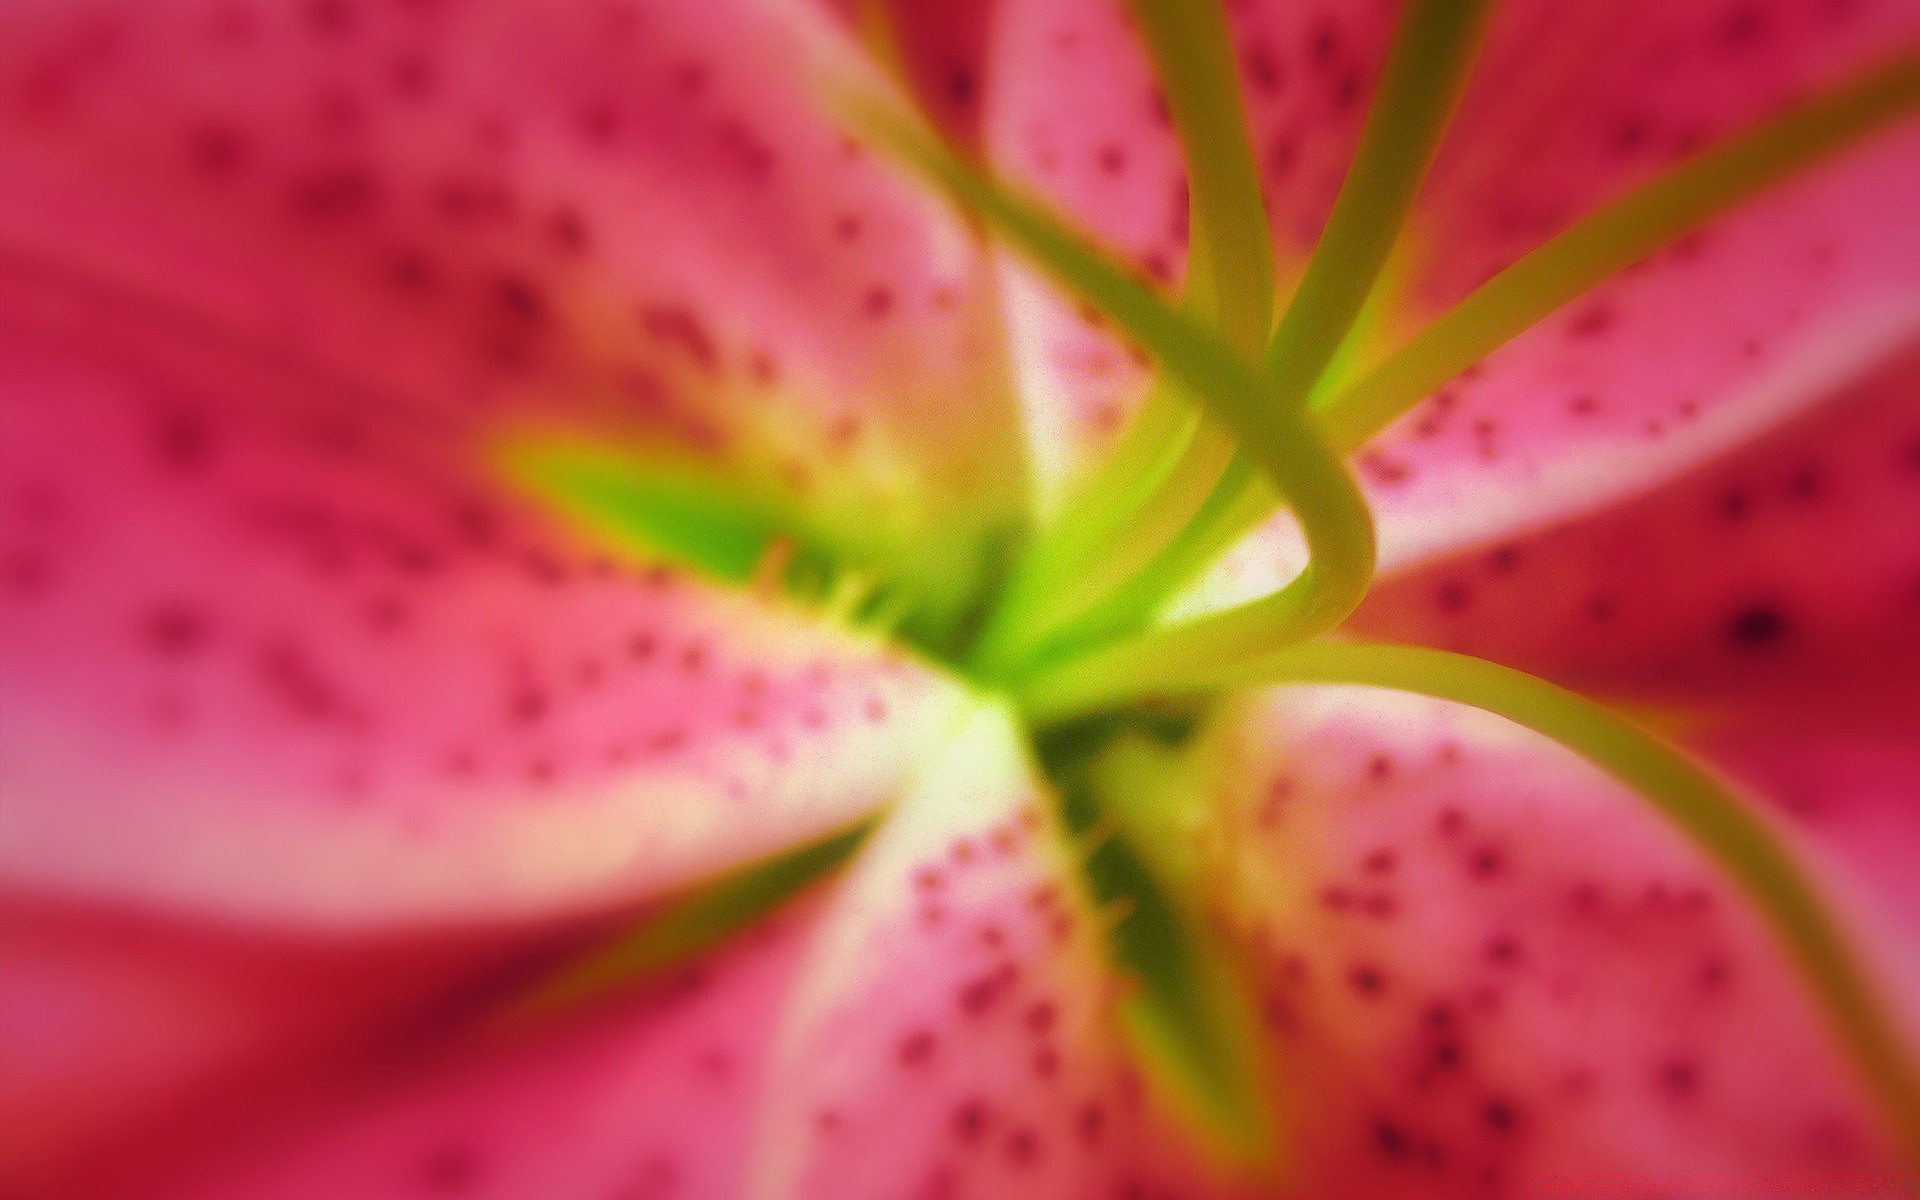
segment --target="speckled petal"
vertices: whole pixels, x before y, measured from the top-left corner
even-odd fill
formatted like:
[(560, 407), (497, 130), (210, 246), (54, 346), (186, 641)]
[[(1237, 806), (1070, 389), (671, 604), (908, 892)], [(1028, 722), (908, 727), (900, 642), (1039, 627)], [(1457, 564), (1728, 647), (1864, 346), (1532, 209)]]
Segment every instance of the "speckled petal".
[(0, 868), (11, 885), (187, 906), (251, 920), (346, 926), (528, 915), (629, 900), (841, 827), (886, 801), (955, 700), (955, 688), (865, 636), (670, 573), (609, 564), (578, 539), (510, 503), (475, 469), (458, 422), (215, 344), (137, 313), (122, 320), (89, 299), (64, 311), (10, 303), (0, 367), (0, 781)]
[[(1054, 202), (1151, 277), (1171, 285), (1184, 274), (1188, 226), (1187, 183), (1174, 133), (1139, 41), (1121, 4), (1110, 0), (1004, 0), (994, 27), (985, 126), (986, 143), (999, 168)], [(1283, 281), (1297, 275), (1339, 188), (1365, 113), (1365, 99), (1383, 60), (1391, 26), (1383, 7), (1259, 0), (1230, 6), (1240, 44), (1250, 123), (1266, 184)], [(1087, 312), (1063, 302), (1023, 264), (1007, 265), (1015, 352), (1042, 485), (1053, 491), (1116, 433), (1144, 388), (1144, 367)]]
[(830, 908), (782, 1024), (764, 1102), (758, 1165), (747, 1195), (757, 1200), (923, 1198), (929, 1200), (1238, 1195), (1171, 1118), (1120, 1039), (1116, 1010), (1119, 982), (1103, 962), (1101, 919), (1077, 884), (1072, 852), (1056, 830), (1014, 732), (1002, 713), (984, 708), (869, 845)]
[(1915, 729), (1914, 680), (1920, 661), (1920, 396), (1920, 349), (1909, 347), (1791, 423), (1645, 495), (1540, 533), (1442, 559), (1384, 585), (1355, 619), (1368, 635), (1468, 651), (1653, 710), (1654, 719), (1674, 718), (1677, 732), (1747, 773), (1820, 836), (1833, 838), (1909, 913), (1916, 901), (1907, 863), (1920, 845), (1920, 769), (1902, 749)]
[(9, 186), (0, 204), (7, 254), (147, 296), (244, 339), (439, 409), (482, 416), (533, 409), (591, 415), (641, 441), (785, 488), (823, 519), (904, 554), (929, 535), (956, 554), (1017, 500), (1017, 447), (973, 240), (935, 203), (853, 145), (809, 100), (789, 24), (757, 0), (551, 6), (496, 0), (460, 5), (281, 0), (259, 5), (111, 0), (68, 6), (27, 1), (6, 10), (0, 118), (9, 146)]
[[(1859, 712), (1859, 695), (1816, 697), (1810, 711), (1746, 709), (1689, 732), (1685, 740), (1717, 765), (1776, 804), (1809, 838), (1843, 861), (1851, 884), (1912, 939), (1920, 939), (1920, 888), (1914, 879), (1914, 863), (1920, 859), (1920, 748), (1913, 734), (1920, 728), (1920, 705), (1910, 693), (1902, 701)], [(1897, 668), (1909, 682), (1920, 664), (1910, 659)]]
[[(1365, 689), (1290, 689), (1261, 696), (1214, 730), (1204, 753), (1214, 775), (1221, 907), (1260, 962), (1265, 1010), (1290, 1090), (1306, 1195), (1523, 1196), (1546, 1180), (1612, 1175), (1659, 1191), (1682, 1179), (1878, 1177), (1897, 1165), (1822, 1022), (1765, 929), (1709, 863), (1633, 796), (1569, 753), (1494, 716), (1419, 698)], [(1890, 941), (1877, 946), (1897, 965), (1909, 949)]]
[(1895, 666), (1920, 657), (1920, 549), (1912, 534), (1920, 518), (1920, 348), (1919, 343), (1826, 398), (1814, 411), (1667, 484), (1585, 518), (1432, 562), (1383, 584), (1354, 621), (1370, 636), (1419, 642), (1488, 656), (1592, 690), (1644, 701), (1722, 706), (1745, 699), (1785, 705), (1793, 692), (1818, 692), (1878, 679), (1892, 685)]

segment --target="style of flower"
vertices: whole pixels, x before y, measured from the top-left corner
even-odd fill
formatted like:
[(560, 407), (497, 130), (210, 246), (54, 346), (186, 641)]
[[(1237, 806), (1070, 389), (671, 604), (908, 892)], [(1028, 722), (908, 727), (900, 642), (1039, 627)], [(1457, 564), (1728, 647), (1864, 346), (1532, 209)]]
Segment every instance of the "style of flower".
[(1898, 1190), (1920, 1147), (1913, 1035), (1920, 633), (1920, 8), (1907, 0), (1665, 0), (1661, 3), (1002, 0), (995, 4), (786, 0), (11, 0), (0, 21), (0, 1174), (7, 1196), (982, 1197), (1721, 1195), (1773, 1186)]

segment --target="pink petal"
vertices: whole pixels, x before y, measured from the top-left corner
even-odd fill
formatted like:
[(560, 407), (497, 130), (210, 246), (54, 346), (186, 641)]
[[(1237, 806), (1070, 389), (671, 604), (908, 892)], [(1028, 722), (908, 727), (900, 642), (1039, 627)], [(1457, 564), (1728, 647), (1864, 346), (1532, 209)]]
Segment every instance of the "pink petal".
[(14, 884), (334, 925), (527, 913), (643, 895), (845, 825), (886, 798), (953, 693), (860, 636), (669, 577), (607, 568), (578, 541), (510, 506), (480, 468), (479, 442), (501, 418), (543, 412), (815, 488), (821, 514), (858, 510), (866, 531), (966, 574), (967, 532), (1005, 507), (980, 479), (1007, 439), (968, 293), (972, 250), (936, 207), (854, 154), (796, 90), (774, 29), (707, 2), (649, 9), (385, 6), (329, 1), (204, 10), (179, 4), (11, 5), (0, 22), (0, 125), (8, 144), (0, 443), (0, 773), (0, 869)]
[(415, 1063), (411, 1078), (368, 1081), (258, 1137), (254, 1145), (234, 1147), (228, 1163), (162, 1195), (257, 1200), (461, 1196), (502, 1198), (617, 1196), (632, 1200), (739, 1196), (750, 1149), (751, 1122), (775, 1019), (803, 955), (819, 904), (803, 902), (764, 923), (708, 958), (679, 969), (596, 1012), (556, 1029), (532, 1030), (517, 1040), (463, 1044), (441, 1062)]
[[(1092, 232), (1162, 279), (1175, 279), (1184, 267), (1188, 217), (1184, 166), (1145, 53), (1123, 5), (1102, 0), (1004, 0), (995, 26), (987, 130), (990, 147), (1001, 168), (1067, 209)], [(1341, 184), (1391, 32), (1391, 12), (1352, 12), (1352, 6), (1257, 1), (1232, 5), (1251, 131), (1267, 174), (1269, 205), (1284, 267), (1300, 267)]]
[(47, 905), (9, 894), (0, 923), (0, 1175), (25, 1195), (111, 1194), (231, 1136), (231, 1128), (277, 1096), (297, 1095), (367, 1050), (378, 1027), (503, 969), (502, 949), (469, 938), (346, 943), (284, 939), (94, 908)]
[(458, 453), (462, 432), (449, 420), (385, 409), (342, 385), (214, 350), (88, 304), (83, 320), (12, 307), (0, 370), (1, 579), (0, 721), (0, 868), (13, 884), (194, 906), (253, 919), (343, 925), (511, 915), (602, 904), (659, 890), (844, 825), (888, 799), (956, 691), (863, 637), (671, 575), (618, 568), (499, 498)]
[(1052, 825), (1016, 734), (1003, 714), (985, 709), (949, 743), (921, 786), (878, 831), (831, 905), (787, 1013), (768, 1082), (754, 1194), (769, 1197), (1034, 1197), (1156, 1195), (1177, 1187), (1190, 1196), (1228, 1195), (1225, 1183), (1171, 1123), (1121, 1042), (1115, 1009), (1120, 983), (1105, 966), (1101, 918), (1080, 891), (1071, 850)]
[(1793, 691), (1826, 690), (1888, 676), (1920, 654), (1920, 549), (1911, 534), (1920, 520), (1920, 344), (1915, 344), (1785, 426), (1702, 465), (1678, 480), (1585, 518), (1438, 561), (1384, 583), (1355, 620), (1368, 634), (1478, 653), (1593, 690), (1658, 702), (1783, 704)]
[[(1275, 692), (1219, 736), (1214, 751), (1226, 843), (1238, 853), (1223, 863), (1222, 897), (1261, 959), (1268, 1015), (1295, 1098), (1292, 1116), (1310, 1194), (1453, 1196), (1520, 1193), (1558, 1175), (1618, 1176), (1630, 1190), (1774, 1173), (1796, 1181), (1893, 1170), (1891, 1153), (1824, 1025), (1773, 942), (1720, 875), (1641, 801), (1558, 747), (1486, 714), (1399, 694), (1353, 688)], [(1906, 948), (1881, 944), (1895, 964)]]
[[(1920, 707), (1909, 703), (1867, 716), (1851, 713), (1824, 719), (1795, 712), (1744, 712), (1689, 733), (1688, 741), (1705, 755), (1780, 807), (1814, 842), (1843, 862), (1856, 886), (1911, 938), (1920, 938), (1920, 887), (1915, 884), (1913, 866), (1920, 853), (1920, 752), (1913, 734), (1920, 726)], [(1902, 673), (1910, 682), (1916, 665), (1908, 661)]]
[(1920, 448), (1920, 348), (1910, 347), (1789, 424), (1643, 496), (1535, 535), (1442, 559), (1382, 587), (1355, 619), (1369, 635), (1469, 651), (1661, 713), (1686, 713), (1677, 730), (1741, 771), (1869, 873), (1902, 911), (1920, 913), (1907, 864), (1920, 849), (1920, 767), (1903, 749), (1914, 730), (1913, 682), (1920, 660)]

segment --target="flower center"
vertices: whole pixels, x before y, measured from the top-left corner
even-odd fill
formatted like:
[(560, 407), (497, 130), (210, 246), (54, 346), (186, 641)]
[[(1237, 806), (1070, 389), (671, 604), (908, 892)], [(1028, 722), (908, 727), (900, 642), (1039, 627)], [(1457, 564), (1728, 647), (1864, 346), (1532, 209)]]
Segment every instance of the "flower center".
[[(1116, 788), (1110, 763), (1122, 742), (1178, 749), (1210, 696), (1244, 685), (1323, 681), (1403, 689), (1489, 709), (1558, 740), (1639, 791), (1738, 882), (1784, 944), (1904, 1138), (1920, 1158), (1920, 1092), (1892, 1022), (1818, 890), (1771, 826), (1686, 757), (1591, 701), (1495, 664), (1430, 650), (1322, 641), (1366, 596), (1374, 569), (1373, 518), (1344, 457), (1450, 378), (1600, 282), (1772, 184), (1920, 107), (1920, 55), (1909, 54), (1709, 150), (1603, 207), (1507, 268), (1363, 374), (1342, 371), (1343, 351), (1370, 304), (1467, 79), (1493, 7), (1491, 0), (1410, 0), (1347, 178), (1299, 285), (1274, 321), (1273, 253), (1223, 6), (1202, 0), (1128, 0), (1161, 82), (1188, 167), (1192, 250), (1185, 296), (1172, 302), (1043, 205), (1002, 184), (943, 139), (871, 65), (848, 64), (828, 84), (841, 115), (1152, 356), (1160, 376), (1125, 436), (982, 596), (940, 596), (787, 500), (539, 432), (504, 440), (500, 460), (517, 481), (616, 544), (820, 609), (851, 625), (885, 629), (1023, 711), (1073, 832), (1119, 828), (1086, 858), (1093, 893), (1128, 910), (1111, 937), (1115, 964), (1143, 984), (1135, 1011), (1144, 1048), (1178, 1078), (1225, 1140), (1254, 1154), (1264, 1103), (1249, 1071), (1232, 967), (1196, 918), (1198, 882), (1157, 852), (1159, 814), (1125, 796), (1150, 765)], [(1168, 624), (1160, 616), (1210, 562), (1283, 503), (1305, 532), (1311, 563), (1278, 593), (1240, 606)], [(662, 945), (677, 947), (726, 927), (850, 851), (852, 842), (753, 871), (697, 902)], [(868, 25), (884, 50), (884, 6), (872, 5)]]

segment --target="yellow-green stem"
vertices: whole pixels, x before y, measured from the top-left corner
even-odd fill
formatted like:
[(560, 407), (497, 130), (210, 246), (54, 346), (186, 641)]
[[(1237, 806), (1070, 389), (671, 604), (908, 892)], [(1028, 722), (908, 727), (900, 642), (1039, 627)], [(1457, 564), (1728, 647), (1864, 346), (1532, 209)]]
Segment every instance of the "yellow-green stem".
[(1261, 186), (1238, 81), (1239, 75), (1227, 20), (1219, 0), (1127, 0), (1147, 45), (1180, 142), (1187, 170), (1193, 243), (1207, 269), (1212, 313), (1228, 345), (1245, 355), (1256, 354), (1269, 333), (1274, 291), (1274, 260)]

